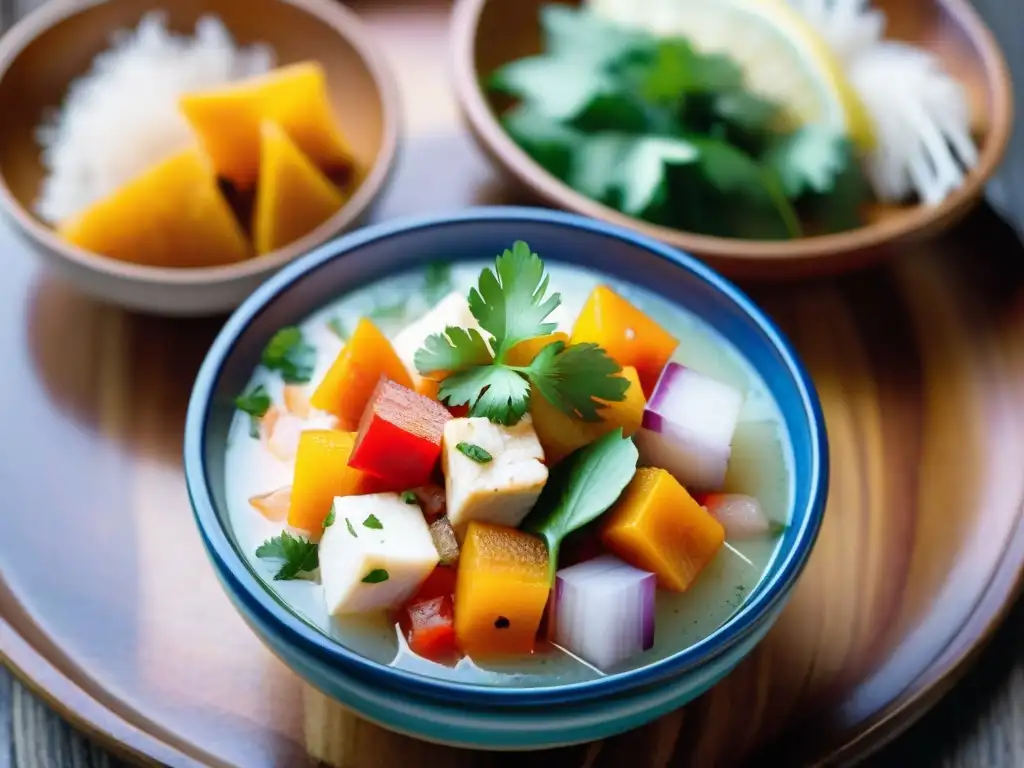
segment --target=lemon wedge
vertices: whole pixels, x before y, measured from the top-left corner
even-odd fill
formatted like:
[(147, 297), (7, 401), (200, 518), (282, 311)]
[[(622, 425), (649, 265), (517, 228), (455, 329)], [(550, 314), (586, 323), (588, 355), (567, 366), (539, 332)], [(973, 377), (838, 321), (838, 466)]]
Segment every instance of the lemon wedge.
[(726, 55), (742, 68), (748, 89), (783, 106), (788, 121), (795, 127), (809, 123), (825, 123), (845, 132), (860, 151), (871, 150), (875, 140), (873, 124), (857, 93), (848, 80), (839, 59), (811, 24), (783, 0), (588, 0), (588, 6), (594, 14), (611, 22), (665, 37), (684, 37), (700, 52)]

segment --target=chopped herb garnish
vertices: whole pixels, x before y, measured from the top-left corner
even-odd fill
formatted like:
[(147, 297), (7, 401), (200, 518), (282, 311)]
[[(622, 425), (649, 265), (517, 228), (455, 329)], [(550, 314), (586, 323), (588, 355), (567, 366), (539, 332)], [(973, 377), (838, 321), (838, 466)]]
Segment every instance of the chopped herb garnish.
[(405, 302), (398, 302), (389, 304), (378, 304), (368, 313), (368, 317), (372, 320), (398, 320), (402, 319), (406, 316), (407, 310)]
[(453, 289), (450, 263), (437, 261), (429, 263), (424, 270), (424, 292), (427, 303), (433, 305), (438, 302)]
[(363, 526), (367, 528), (378, 530), (383, 530), (383, 525), (375, 515), (371, 514), (363, 521)]
[(347, 330), (343, 322), (339, 316), (335, 315), (330, 318), (327, 322), (328, 329), (343, 342), (348, 342), (348, 335)]
[(273, 578), (277, 580), (289, 580), (297, 578), (300, 573), (314, 571), (318, 566), (318, 544), (301, 537), (294, 536), (285, 531), (279, 535), (267, 540), (256, 549), (255, 555), (261, 559), (280, 561), (282, 564)]
[(411, 505), (418, 505), (419, 501), (417, 495), (412, 491), (407, 490), (401, 494), (401, 498), (404, 503)]
[(634, 476), (638, 459), (638, 451), (632, 440), (624, 437), (622, 428), (618, 428), (570, 455), (553, 467), (548, 480), (535, 506), (521, 526), (523, 530), (536, 534), (545, 540), (549, 554), (549, 569), (553, 580), (560, 544), (565, 537), (598, 517), (613, 505)]
[(250, 424), (249, 433), (252, 438), (259, 439), (260, 435), (260, 419), (266, 414), (272, 403), (270, 396), (263, 385), (258, 385), (248, 392), (239, 396), (234, 400), (237, 408), (250, 416)]
[(336, 514), (334, 509), (332, 508), (329, 512), (325, 519), (323, 523), (323, 528), (325, 529), (331, 526), (335, 522)]
[(362, 580), (363, 583), (372, 584), (381, 583), (386, 581), (390, 578), (387, 570), (378, 568), (370, 571)]
[(475, 444), (464, 442), (459, 442), (456, 446), (457, 450), (472, 460), (478, 463), (487, 463), (493, 460), (492, 455), (483, 448)]
[(348, 532), (354, 537), (358, 538), (357, 534), (351, 522), (348, 518), (345, 518), (345, 521)]
[(548, 335), (557, 327), (546, 319), (562, 302), (558, 293), (547, 296), (548, 280), (542, 260), (521, 240), (497, 257), (494, 268), (482, 270), (476, 287), (469, 292), (469, 306), (473, 316), (490, 339), (490, 344), (478, 330), (448, 326), (442, 334), (430, 335), (413, 358), (417, 369), (424, 376), (441, 370), (449, 373), (439, 387), (439, 399), (453, 406), (469, 406), (470, 414), (504, 425), (516, 424), (529, 408), (531, 384), (554, 405), (567, 414), (586, 421), (600, 421), (598, 409), (605, 402), (623, 401), (630, 382), (620, 375), (622, 368), (595, 344), (566, 345), (560, 341), (547, 345), (528, 366), (508, 365), (507, 355), (519, 342)]
[(301, 330), (293, 325), (279, 330), (271, 339), (262, 354), (261, 362), (266, 368), (280, 372), (284, 381), (290, 384), (298, 384), (307, 383), (311, 380), (315, 365), (316, 349), (304, 340)]

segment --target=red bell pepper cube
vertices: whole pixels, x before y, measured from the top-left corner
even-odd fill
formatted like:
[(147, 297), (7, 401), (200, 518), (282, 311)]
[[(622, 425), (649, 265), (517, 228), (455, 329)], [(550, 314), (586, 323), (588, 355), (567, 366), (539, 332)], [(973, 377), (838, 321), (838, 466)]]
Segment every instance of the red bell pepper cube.
[(452, 597), (442, 596), (409, 605), (407, 610), (410, 618), (410, 628), (407, 640), (411, 651), (425, 658), (438, 662), (451, 661), (458, 651), (454, 626)]
[(354, 447), (349, 459), (349, 466), (406, 488), (424, 485), (430, 481), (440, 456), (442, 435), (445, 423), (453, 417), (442, 404), (386, 378), (382, 378), (375, 389), (361, 419)]

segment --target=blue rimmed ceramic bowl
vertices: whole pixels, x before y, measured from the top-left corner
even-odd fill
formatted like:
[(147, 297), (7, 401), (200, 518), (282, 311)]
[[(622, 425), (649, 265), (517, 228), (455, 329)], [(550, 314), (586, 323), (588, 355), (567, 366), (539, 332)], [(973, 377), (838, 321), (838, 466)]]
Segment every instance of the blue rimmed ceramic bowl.
[[(776, 326), (736, 287), (692, 257), (629, 230), (542, 208), (474, 208), (452, 215), (401, 220), (367, 228), (334, 241), (292, 263), (256, 291), (230, 318), (211, 348), (197, 377), (187, 416), (184, 456), (187, 484), (202, 539), (220, 581), (238, 610), (263, 641), (301, 677), (371, 721), (418, 738), (458, 745), (495, 749), (545, 748), (607, 737), (643, 724), (692, 700), (723, 677), (756, 646), (777, 618), (807, 560), (820, 527), (828, 486), (827, 440), (820, 406), (809, 376)], [(454, 261), (478, 259), (497, 252), (516, 239), (525, 240), (547, 260), (574, 263), (638, 285), (685, 306), (731, 342), (764, 379), (779, 408), (792, 452), (793, 489), (788, 527), (764, 577), (739, 610), (705, 639), (648, 666), (594, 680), (550, 687), (496, 687), (444, 681), (385, 666), (354, 653), (306, 622), (265, 588), (238, 547), (228, 518), (225, 494), (225, 447), (236, 395), (246, 385), (268, 339), (282, 326), (298, 323), (316, 309), (361, 286), (442, 255)]]

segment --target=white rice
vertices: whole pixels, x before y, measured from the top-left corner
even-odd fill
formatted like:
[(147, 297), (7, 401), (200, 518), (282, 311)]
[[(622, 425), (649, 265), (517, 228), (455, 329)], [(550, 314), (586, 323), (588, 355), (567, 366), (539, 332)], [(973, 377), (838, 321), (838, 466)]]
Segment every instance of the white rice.
[(55, 224), (109, 194), (162, 159), (189, 146), (195, 140), (177, 106), (180, 94), (267, 72), (274, 66), (274, 52), (262, 43), (239, 49), (220, 19), (206, 15), (197, 21), (194, 37), (172, 34), (167, 28), (164, 13), (146, 13), (135, 30), (121, 30), (113, 35), (111, 48), (96, 56), (91, 71), (72, 82), (62, 107), (47, 115), (36, 133), (46, 174), (34, 210), (44, 220)]

